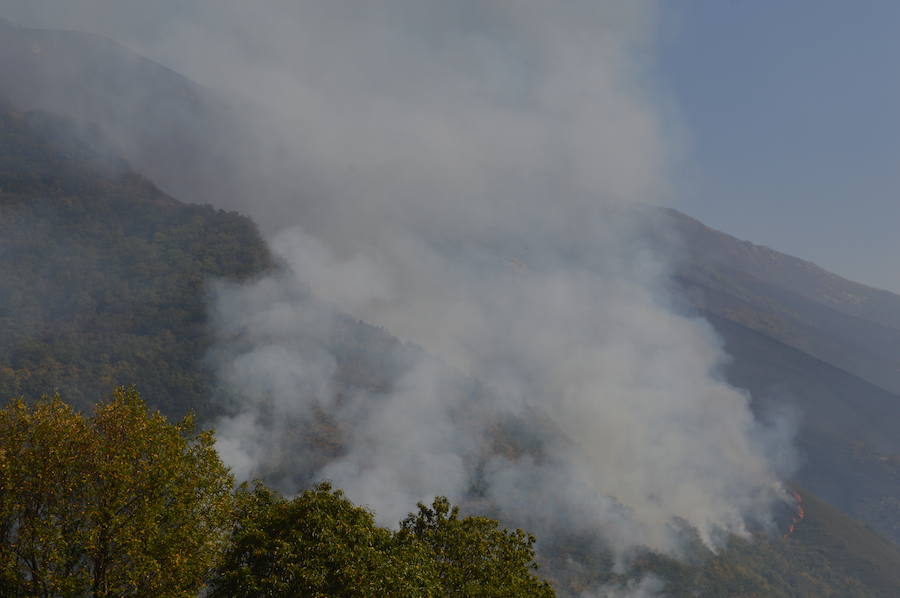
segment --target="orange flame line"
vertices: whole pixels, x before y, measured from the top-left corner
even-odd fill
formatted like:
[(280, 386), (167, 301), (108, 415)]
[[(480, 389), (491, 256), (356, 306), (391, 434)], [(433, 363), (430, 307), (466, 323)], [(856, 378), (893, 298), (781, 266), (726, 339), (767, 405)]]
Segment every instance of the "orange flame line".
[(787, 530), (783, 537), (785, 539), (795, 532), (799, 524), (805, 518), (805, 511), (802, 505), (802, 496), (797, 492), (793, 490), (792, 494), (796, 504), (795, 513)]

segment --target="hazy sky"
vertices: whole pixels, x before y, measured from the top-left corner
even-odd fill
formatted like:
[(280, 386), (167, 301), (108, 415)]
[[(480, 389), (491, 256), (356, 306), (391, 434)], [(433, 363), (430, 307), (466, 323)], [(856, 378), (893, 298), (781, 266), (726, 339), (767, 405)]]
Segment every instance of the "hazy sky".
[[(672, 205), (725, 232), (810, 260), (847, 277), (900, 292), (900, 235), (895, 233), (900, 220), (900, 202), (896, 196), (900, 173), (900, 1), (780, 0), (693, 0), (660, 3), (657, 55), (647, 79), (683, 145)], [(89, 0), (62, 3), (39, 0), (0, 0), (0, 15), (20, 24), (93, 30), (139, 46), (153, 47), (175, 20), (192, 17), (191, 2), (108, 2)], [(102, 6), (104, 10), (87, 12), (81, 8)]]
[(659, 87), (668, 93), (691, 143), (678, 192), (678, 206), (714, 228), (813, 261), (848, 278), (900, 292), (900, 196), (900, 22), (900, 2), (820, 0), (784, 2), (765, 1), (695, 0), (687, 2), (664, 2), (659, 51)]

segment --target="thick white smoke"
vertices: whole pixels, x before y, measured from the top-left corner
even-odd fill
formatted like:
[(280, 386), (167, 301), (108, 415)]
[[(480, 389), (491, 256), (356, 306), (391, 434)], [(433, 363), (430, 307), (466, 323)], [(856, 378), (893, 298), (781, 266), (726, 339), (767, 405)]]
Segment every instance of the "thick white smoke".
[[(266, 27), (275, 63), (239, 58), (275, 113), (287, 116), (280, 146), (296, 161), (297, 203), (279, 206), (298, 226), (278, 233), (272, 244), (290, 271), (248, 286), (223, 289), (217, 296), (217, 320), (226, 334), (217, 356), (224, 381), (243, 398), (237, 412), (218, 426), (223, 450), (241, 474), (253, 475), (283, 463), (284, 434), (303, 434), (303, 430), (278, 430), (278, 421), (313, 421), (313, 412), (329, 411), (345, 446), (317, 470), (376, 511), (383, 522), (395, 522), (416, 502), (442, 493), (459, 500), (475, 488), (504, 515), (541, 531), (595, 529), (620, 549), (638, 546), (674, 550), (676, 522), (688, 522), (711, 545), (720, 532), (743, 532), (746, 519), (765, 515), (778, 484), (744, 394), (724, 384), (716, 375), (722, 356), (717, 339), (705, 322), (672, 311), (665, 294), (666, 262), (646, 249), (649, 233), (635, 206), (664, 196), (674, 143), (647, 84), (654, 31), (653, 6), (647, 3), (429, 3), (396, 1), (363, 7), (358, 3), (316, 4), (260, 14), (233, 4), (227, 18)], [(364, 392), (334, 400), (337, 367), (320, 330), (334, 315), (325, 304), (420, 345), (432, 356), (398, 371), (389, 391), (375, 398)], [(538, 454), (504, 454), (488, 450), (499, 421), (536, 422), (548, 433)], [(450, 369), (479, 381), (487, 389), (473, 413), (469, 396), (451, 383)]]

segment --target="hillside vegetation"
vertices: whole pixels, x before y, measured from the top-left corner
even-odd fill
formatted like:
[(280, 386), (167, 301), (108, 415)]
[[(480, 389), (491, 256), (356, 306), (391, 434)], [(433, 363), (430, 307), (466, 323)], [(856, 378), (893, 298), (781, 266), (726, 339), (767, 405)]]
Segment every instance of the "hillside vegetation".
[(253, 223), (246, 217), (205, 206), (183, 204), (167, 196), (104, 149), (98, 133), (42, 112), (0, 113), (0, 396), (36, 397), (59, 389), (76, 407), (84, 408), (119, 384), (135, 384), (166, 412), (177, 416), (191, 409), (204, 411), (211, 388), (211, 376), (201, 362), (210, 342), (205, 323), (206, 288), (211, 280), (221, 277), (243, 279), (269, 267), (270, 256)]

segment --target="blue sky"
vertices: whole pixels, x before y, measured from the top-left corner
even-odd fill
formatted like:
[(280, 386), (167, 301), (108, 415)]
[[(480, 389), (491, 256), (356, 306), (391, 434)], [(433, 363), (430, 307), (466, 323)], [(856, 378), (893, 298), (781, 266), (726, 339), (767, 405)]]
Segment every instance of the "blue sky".
[(693, 0), (689, 2), (663, 2), (657, 83), (680, 117), (689, 142), (684, 165), (679, 170), (676, 207), (728, 233), (810, 260), (847, 277), (900, 292), (900, 196), (900, 2)]

